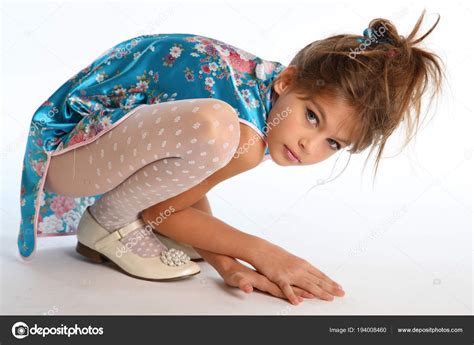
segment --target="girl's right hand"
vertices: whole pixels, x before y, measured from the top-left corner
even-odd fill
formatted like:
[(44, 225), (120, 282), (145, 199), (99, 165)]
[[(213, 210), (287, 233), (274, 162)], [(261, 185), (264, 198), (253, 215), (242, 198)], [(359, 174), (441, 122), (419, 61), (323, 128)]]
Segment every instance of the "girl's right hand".
[(265, 276), (279, 286), (281, 290), (292, 304), (298, 304), (298, 298), (292, 286), (296, 286), (308, 292), (321, 299), (332, 301), (335, 296), (343, 297), (345, 293), (340, 285), (335, 282), (307, 261), (292, 254), (280, 247), (267, 241), (264, 249), (257, 251), (251, 263), (257, 271)]

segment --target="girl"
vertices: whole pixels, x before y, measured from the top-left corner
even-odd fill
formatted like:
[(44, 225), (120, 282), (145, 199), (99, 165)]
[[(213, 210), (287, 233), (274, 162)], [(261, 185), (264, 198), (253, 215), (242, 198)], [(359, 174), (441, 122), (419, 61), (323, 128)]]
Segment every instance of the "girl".
[[(442, 71), (440, 57), (416, 46), (436, 27), (440, 18), (424, 36), (415, 38), (424, 16), (424, 11), (408, 37), (400, 36), (392, 22), (379, 18), (372, 20), (363, 35), (337, 35), (313, 42), (300, 50), (287, 66), (275, 61), (268, 61), (216, 39), (190, 34), (164, 34), (144, 35), (120, 43), (108, 50), (58, 89), (33, 115), (24, 159), (21, 192), (21, 220), (18, 244), (21, 256), (27, 260), (34, 253), (37, 236), (78, 235), (77, 252), (97, 262), (112, 261), (125, 273), (141, 279), (168, 280), (187, 277), (200, 273), (199, 266), (191, 260), (204, 259), (216, 269), (228, 285), (250, 292), (255, 288), (297, 304), (307, 297), (333, 300), (333, 296), (344, 296), (342, 287), (308, 262), (263, 239), (241, 232), (213, 216), (206, 195), (211, 188), (226, 179), (253, 168), (269, 158), (281, 166), (309, 165), (323, 161), (342, 148), (354, 154), (378, 145), (375, 173), (386, 141), (393, 131), (404, 121), (408, 123), (407, 143), (411, 138), (414, 120), (418, 124), (422, 97), (431, 81), (434, 87), (432, 97), (440, 90)], [(250, 263), (256, 270), (243, 265), (237, 259)]]

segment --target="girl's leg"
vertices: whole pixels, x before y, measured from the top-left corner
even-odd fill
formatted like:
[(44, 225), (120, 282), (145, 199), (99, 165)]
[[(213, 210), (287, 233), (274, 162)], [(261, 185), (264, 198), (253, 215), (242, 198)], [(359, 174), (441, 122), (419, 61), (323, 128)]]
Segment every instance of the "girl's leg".
[[(229, 162), (238, 145), (240, 135), (238, 118), (233, 108), (223, 101), (212, 99), (195, 99), (153, 104), (143, 107), (120, 124), (101, 137), (89, 144), (57, 156), (52, 157), (45, 184), (46, 188), (58, 194), (76, 197), (105, 193), (90, 209), (92, 215), (107, 231), (113, 231), (137, 219), (141, 211), (178, 194), (194, 186)], [(143, 256), (157, 256), (165, 248), (153, 234), (143, 237), (144, 229), (137, 229), (121, 240), (124, 244), (136, 242), (131, 251)]]

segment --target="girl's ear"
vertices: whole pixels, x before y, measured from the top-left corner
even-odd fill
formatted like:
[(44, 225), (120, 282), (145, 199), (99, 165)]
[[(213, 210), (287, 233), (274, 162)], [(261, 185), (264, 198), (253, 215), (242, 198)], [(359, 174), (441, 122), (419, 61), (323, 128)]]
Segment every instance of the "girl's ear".
[(274, 89), (276, 93), (280, 96), (283, 92), (289, 88), (294, 80), (294, 76), (296, 72), (296, 66), (292, 65), (290, 65), (284, 69), (280, 74), (278, 78), (275, 82)]

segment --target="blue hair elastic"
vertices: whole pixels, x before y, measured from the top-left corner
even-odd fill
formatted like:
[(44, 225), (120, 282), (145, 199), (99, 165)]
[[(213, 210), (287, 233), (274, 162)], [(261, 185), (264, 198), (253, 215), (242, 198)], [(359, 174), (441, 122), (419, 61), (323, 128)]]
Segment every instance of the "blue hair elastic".
[(372, 43), (372, 38), (375, 38), (375, 42), (378, 43), (382, 43), (395, 45), (393, 40), (391, 38), (387, 37), (385, 37), (384, 33), (379, 36), (375, 35), (375, 32), (371, 27), (367, 28), (363, 31), (363, 36), (366, 38), (356, 38), (357, 42), (364, 43), (367, 39), (371, 39), (371, 43), (369, 45)]

